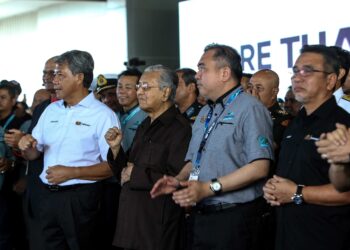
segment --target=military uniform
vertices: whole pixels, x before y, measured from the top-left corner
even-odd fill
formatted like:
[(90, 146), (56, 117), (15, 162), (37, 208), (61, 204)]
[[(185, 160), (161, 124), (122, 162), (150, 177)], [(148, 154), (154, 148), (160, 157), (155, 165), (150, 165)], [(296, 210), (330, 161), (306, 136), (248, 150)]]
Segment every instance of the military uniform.
[(277, 148), (279, 148), (283, 135), (284, 131), (292, 119), (292, 116), (285, 111), (279, 106), (278, 102), (274, 102), (276, 103), (271, 107), (269, 109), (273, 122), (273, 137), (274, 141), (277, 146)]
[(200, 111), (203, 106), (196, 100), (183, 114), (191, 123), (192, 124), (193, 124), (196, 118)]

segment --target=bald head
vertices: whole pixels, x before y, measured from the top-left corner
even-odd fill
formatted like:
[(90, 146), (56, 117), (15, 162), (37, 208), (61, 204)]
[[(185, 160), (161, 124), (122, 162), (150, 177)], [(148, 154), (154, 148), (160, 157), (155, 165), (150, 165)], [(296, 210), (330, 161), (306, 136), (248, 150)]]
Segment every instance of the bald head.
[(273, 71), (268, 69), (264, 69), (254, 73), (249, 82), (249, 88), (248, 88), (253, 96), (257, 97), (267, 108), (269, 108), (274, 105), (277, 99), (277, 95), (279, 90), (279, 78), (276, 72)]

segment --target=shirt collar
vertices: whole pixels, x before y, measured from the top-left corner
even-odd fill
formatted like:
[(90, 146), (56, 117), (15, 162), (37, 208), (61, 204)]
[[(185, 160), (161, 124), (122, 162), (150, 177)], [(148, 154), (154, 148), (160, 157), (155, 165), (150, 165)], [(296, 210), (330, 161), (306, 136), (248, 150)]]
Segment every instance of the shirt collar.
[(140, 125), (147, 129), (149, 127), (153, 126), (159, 122), (166, 126), (171, 125), (177, 114), (180, 114), (178, 110), (176, 109), (175, 105), (173, 105), (169, 108), (153, 121), (151, 125), (150, 121), (150, 117), (147, 117), (147, 123), (143, 124), (145, 125)]
[(173, 105), (157, 118), (159, 121), (165, 125), (170, 125), (172, 123), (176, 116), (180, 112), (176, 109), (175, 105)]
[[(81, 106), (89, 108), (96, 99), (92, 91), (90, 94), (89, 94), (85, 97), (77, 104), (72, 107), (74, 107)], [(60, 100), (59, 103), (60, 106), (66, 107), (65, 104), (64, 100)]]
[(329, 116), (332, 111), (333, 113), (334, 107), (337, 107), (337, 104), (334, 96), (332, 94), (332, 96), (318, 107), (313, 113), (308, 116), (307, 115), (305, 108), (305, 107), (302, 108), (300, 112), (300, 114), (303, 118), (310, 117), (310, 118), (314, 117), (325, 118)]
[(121, 115), (128, 115), (133, 112), (136, 108), (138, 108), (139, 105), (137, 104), (134, 106), (126, 112), (125, 112)]
[(332, 94), (334, 95), (337, 102), (343, 97), (344, 93), (342, 87), (340, 87)]
[(214, 102), (210, 100), (208, 100), (209, 107), (210, 105), (211, 107), (216, 105), (217, 104), (221, 104), (223, 108), (224, 106), (224, 101), (227, 96), (232, 92), (241, 86), (242, 85), (238, 84), (232, 88), (221, 96)]

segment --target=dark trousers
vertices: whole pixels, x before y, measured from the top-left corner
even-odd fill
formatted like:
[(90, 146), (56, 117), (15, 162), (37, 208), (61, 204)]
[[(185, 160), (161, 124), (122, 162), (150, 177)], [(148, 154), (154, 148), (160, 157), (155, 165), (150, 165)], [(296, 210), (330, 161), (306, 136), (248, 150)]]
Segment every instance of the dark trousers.
[(42, 196), (41, 207), (39, 216), (44, 239), (45, 250), (69, 250), (89, 250), (98, 249), (96, 242), (96, 232), (98, 215), (100, 208), (100, 183), (96, 183), (92, 184), (85, 184), (69, 190), (53, 191), (47, 190)]
[(112, 244), (116, 227), (117, 217), (118, 212), (119, 198), (121, 187), (119, 183), (106, 180), (101, 182), (102, 185), (101, 208), (100, 218), (98, 222), (98, 232), (97, 236), (99, 240), (99, 250), (116, 250), (121, 249), (114, 246)]
[(40, 177), (34, 177), (30, 176), (27, 180), (27, 187), (26, 191), (24, 195), (23, 204), (23, 211), (25, 218), (27, 230), (28, 239), (29, 243), (29, 250), (45, 250), (44, 245), (43, 231), (42, 231), (39, 217), (39, 213), (41, 206), (41, 194), (45, 191), (43, 186), (39, 178)]
[(1, 191), (0, 192), (0, 249), (3, 250), (12, 250), (11, 233), (11, 222), (9, 214), (10, 214), (8, 201), (5, 194)]
[(261, 249), (261, 242), (260, 235), (263, 229), (262, 217), (265, 212), (265, 202), (261, 197), (260, 199), (220, 211), (209, 213), (199, 213), (194, 211), (191, 215), (193, 218), (193, 243), (192, 250), (256, 250)]

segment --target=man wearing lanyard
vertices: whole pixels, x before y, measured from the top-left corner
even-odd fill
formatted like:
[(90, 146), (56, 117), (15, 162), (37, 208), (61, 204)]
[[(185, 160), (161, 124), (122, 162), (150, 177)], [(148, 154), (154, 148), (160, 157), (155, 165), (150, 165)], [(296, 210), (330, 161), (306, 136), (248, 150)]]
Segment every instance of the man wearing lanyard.
[(123, 133), (122, 145), (124, 152), (128, 152), (131, 145), (137, 129), (141, 123), (148, 115), (142, 110), (140, 108), (138, 104), (137, 95), (136, 85), (137, 85), (142, 73), (136, 69), (128, 69), (119, 74), (118, 78), (117, 95), (119, 102), (122, 106), (124, 113), (120, 118), (121, 126)]
[(192, 249), (259, 249), (259, 220), (263, 212), (262, 188), (264, 180), (269, 171), (270, 162), (273, 158), (272, 135), (272, 121), (268, 111), (257, 99), (243, 92), (239, 82), (242, 75), (241, 59), (237, 51), (226, 45), (213, 44), (207, 46), (198, 64), (197, 82), (200, 93), (210, 100), (209, 104), (202, 108), (193, 126), (193, 136), (185, 160), (189, 161), (182, 171), (174, 178), (165, 176), (155, 184), (151, 192), (152, 198), (161, 194), (173, 192), (173, 198), (177, 204), (184, 207), (195, 206), (191, 209), (194, 217), (193, 240)]

